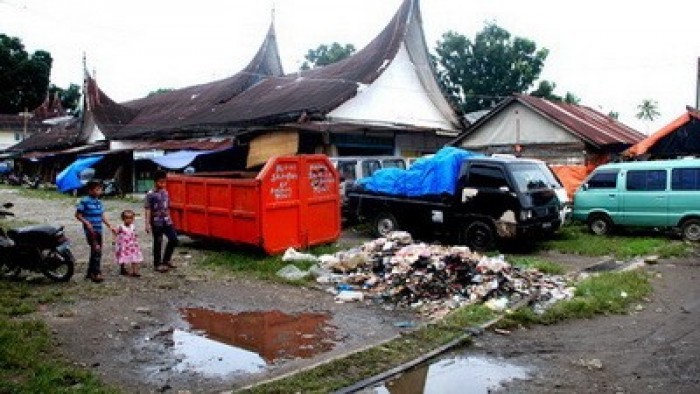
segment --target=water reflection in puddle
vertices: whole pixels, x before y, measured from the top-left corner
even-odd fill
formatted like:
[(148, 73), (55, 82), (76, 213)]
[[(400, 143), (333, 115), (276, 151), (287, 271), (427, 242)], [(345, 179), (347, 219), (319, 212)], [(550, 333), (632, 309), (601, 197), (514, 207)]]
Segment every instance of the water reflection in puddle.
[(388, 382), (383, 386), (371, 389), (365, 392), (383, 394), (461, 393), (488, 393), (503, 384), (514, 379), (525, 379), (529, 377), (530, 369), (508, 363), (502, 360), (480, 356), (451, 356), (430, 364), (426, 364), (411, 370), (398, 378)]
[(329, 315), (320, 313), (286, 314), (279, 311), (231, 313), (227, 313), (198, 308), (186, 308), (180, 310), (183, 318), (190, 326), (192, 332), (177, 330), (173, 332), (174, 351), (182, 361), (178, 364), (177, 369), (181, 371), (187, 370), (212, 375), (220, 375), (234, 372), (247, 373), (258, 372), (271, 363), (283, 359), (298, 358), (309, 358), (320, 353), (331, 350), (335, 344), (335, 328), (328, 324)]

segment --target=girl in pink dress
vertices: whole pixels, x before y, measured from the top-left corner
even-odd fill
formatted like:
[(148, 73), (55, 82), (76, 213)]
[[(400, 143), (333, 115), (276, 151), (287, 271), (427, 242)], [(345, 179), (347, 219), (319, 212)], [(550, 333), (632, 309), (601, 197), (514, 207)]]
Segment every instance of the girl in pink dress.
[(121, 213), (121, 218), (123, 222), (118, 228), (116, 232), (115, 250), (117, 263), (120, 265), (120, 271), (124, 274), (133, 277), (140, 277), (139, 270), (139, 266), (143, 260), (143, 256), (138, 241), (134, 223), (135, 217), (134, 211), (130, 210), (126, 210)]

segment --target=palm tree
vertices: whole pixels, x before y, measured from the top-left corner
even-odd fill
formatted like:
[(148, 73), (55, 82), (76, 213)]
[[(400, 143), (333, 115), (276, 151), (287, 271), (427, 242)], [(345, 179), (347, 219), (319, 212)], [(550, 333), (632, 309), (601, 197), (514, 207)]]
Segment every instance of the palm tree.
[(641, 104), (638, 105), (637, 108), (639, 111), (636, 115), (637, 118), (641, 120), (647, 120), (653, 123), (653, 120), (661, 115), (657, 109), (659, 104), (656, 101), (648, 99), (644, 99)]

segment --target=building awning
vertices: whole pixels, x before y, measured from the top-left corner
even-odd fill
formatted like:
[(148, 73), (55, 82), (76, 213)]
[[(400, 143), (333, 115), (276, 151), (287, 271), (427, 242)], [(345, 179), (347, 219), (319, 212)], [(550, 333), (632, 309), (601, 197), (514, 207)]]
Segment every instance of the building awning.
[(216, 151), (228, 149), (233, 147), (233, 140), (229, 138), (210, 138), (208, 139), (169, 140), (161, 141), (147, 141), (139, 142), (129, 146), (129, 148), (135, 151), (158, 150), (170, 151), (175, 150), (206, 151)]
[(152, 161), (162, 167), (170, 169), (181, 169), (188, 166), (199, 156), (214, 153), (220, 151), (204, 151), (183, 150), (175, 152), (166, 155), (149, 158)]

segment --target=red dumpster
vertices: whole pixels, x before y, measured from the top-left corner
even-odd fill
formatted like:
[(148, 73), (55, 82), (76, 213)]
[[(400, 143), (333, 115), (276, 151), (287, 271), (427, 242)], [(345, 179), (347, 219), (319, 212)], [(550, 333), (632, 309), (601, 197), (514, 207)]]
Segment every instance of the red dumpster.
[(259, 173), (232, 172), (208, 173), (194, 175), (168, 174), (167, 188), (171, 201), (170, 211), (175, 227), (180, 233), (197, 237), (207, 237), (260, 247), (269, 254), (281, 253), (290, 247), (301, 248), (335, 241), (340, 236), (340, 201), (337, 171), (325, 155), (300, 155), (271, 158)]

